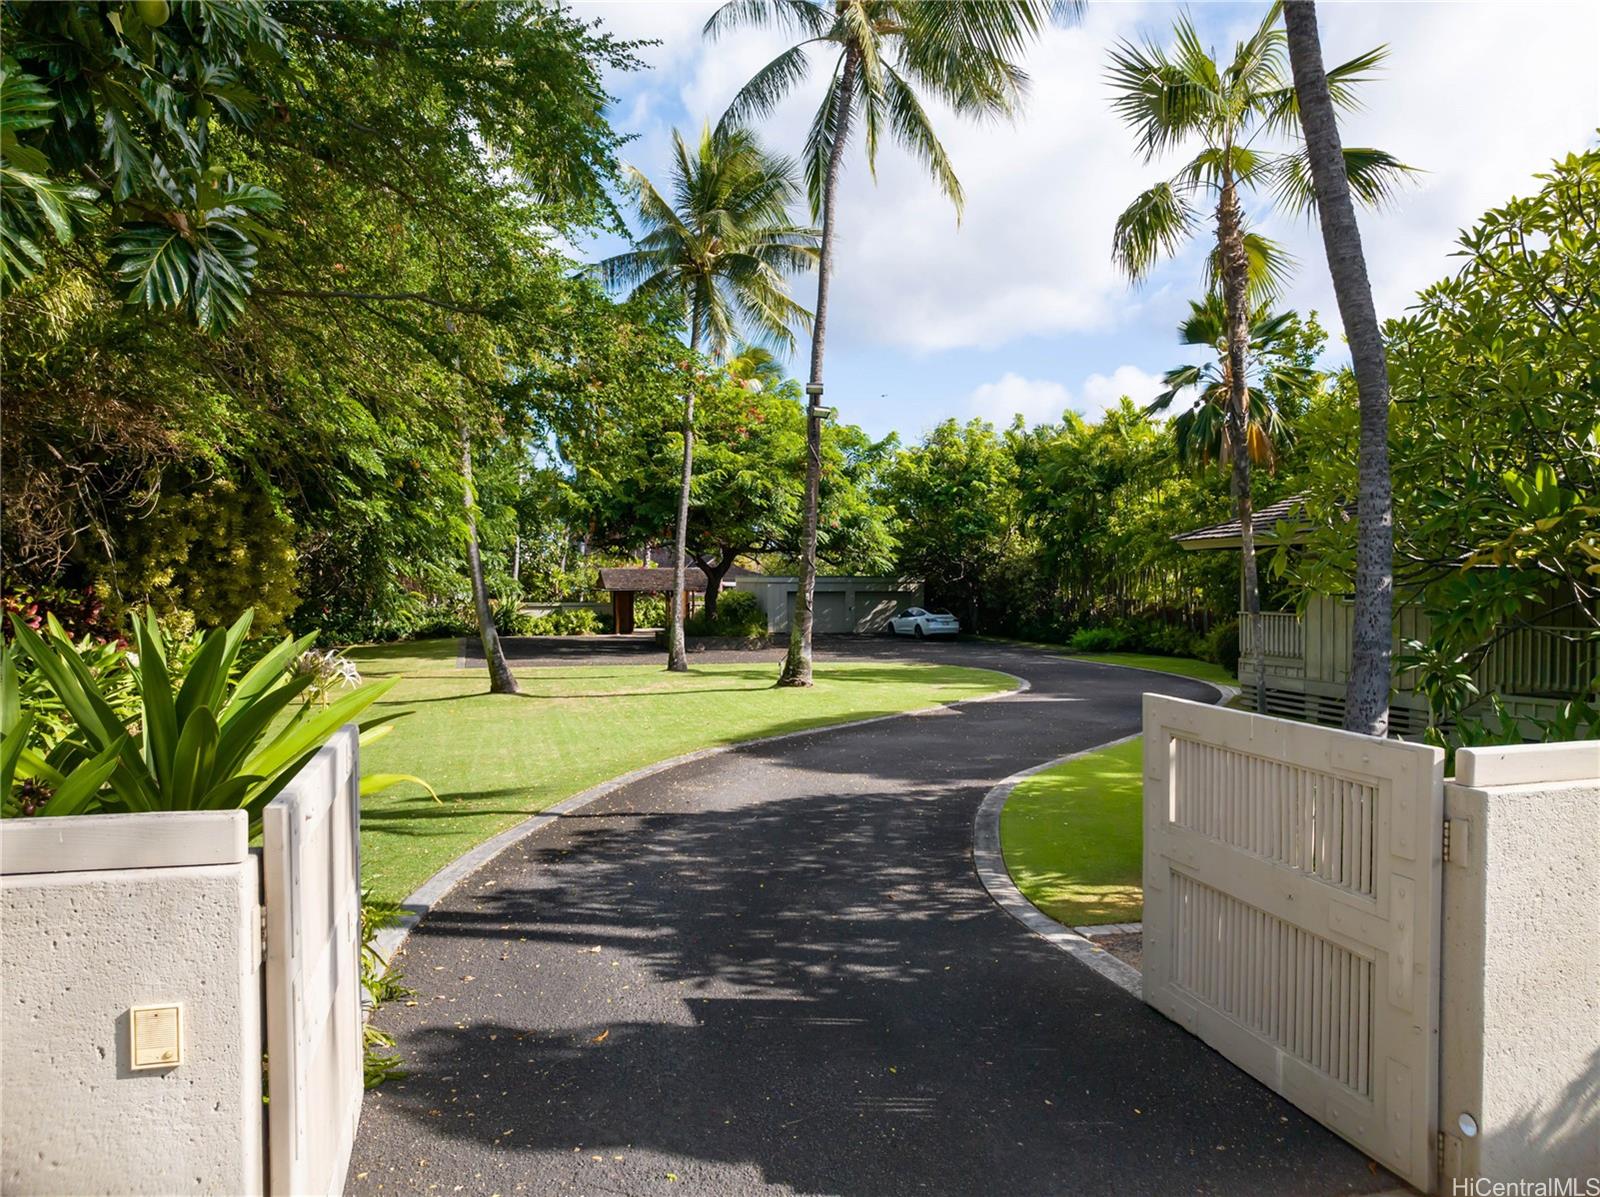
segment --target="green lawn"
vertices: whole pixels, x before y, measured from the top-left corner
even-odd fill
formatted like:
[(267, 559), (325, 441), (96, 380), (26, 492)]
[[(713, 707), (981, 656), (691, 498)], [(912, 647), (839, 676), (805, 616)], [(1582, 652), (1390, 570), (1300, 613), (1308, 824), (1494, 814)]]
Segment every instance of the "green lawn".
[(1128, 666), (1203, 680), (1225, 686), (1238, 687), (1237, 679), (1220, 665), (1194, 658), (1125, 652), (1090, 654), (1076, 654), (1062, 651), (1062, 655), (1081, 660)]
[(363, 751), (363, 772), (406, 772), (425, 778), (444, 800), (438, 805), (414, 786), (398, 787), (366, 802), (362, 817), (363, 882), (379, 897), (398, 901), (451, 859), (527, 816), (619, 774), (695, 749), (832, 723), (932, 706), (1010, 689), (1012, 681), (988, 670), (880, 662), (817, 664), (813, 689), (775, 689), (776, 663), (704, 665), (680, 675), (642, 664), (518, 670), (522, 696), (490, 695), (483, 669), (455, 669), (457, 640), (439, 640), (355, 649), (349, 653), (368, 680), (400, 674), (403, 679), (373, 713), (400, 715), (395, 731)]
[(1001, 843), (1006, 865), (1017, 886), (1033, 904), (1059, 922), (1071, 926), (1141, 921), (1142, 915), (1142, 740), (1137, 739), (1060, 764), (1027, 778), (1012, 791), (1001, 814)]
[(1198, 679), (1225, 686), (1238, 687), (1237, 679), (1220, 665), (1193, 658), (1129, 652), (1092, 653), (1088, 654), (1070, 652), (1064, 645), (1036, 641), (998, 637), (979, 637), (999, 643), (1018, 644), (1073, 659), (1134, 667)]

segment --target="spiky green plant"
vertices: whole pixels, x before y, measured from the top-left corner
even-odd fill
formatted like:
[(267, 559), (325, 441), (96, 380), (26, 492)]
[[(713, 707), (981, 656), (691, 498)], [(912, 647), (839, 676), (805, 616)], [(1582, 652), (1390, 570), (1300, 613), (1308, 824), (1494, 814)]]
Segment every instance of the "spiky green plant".
[[(137, 650), (128, 658), (139, 696), (136, 718), (130, 723), (108, 704), (102, 682), (84, 664), (71, 641), (52, 629), (41, 636), (13, 616), (14, 644), (0, 670), (0, 764), (8, 814), (23, 814), (18, 792), (23, 782), (52, 793), (30, 813), (49, 815), (93, 813), (244, 809), (256, 824), (262, 810), (341, 725), (356, 719), (394, 684), (394, 679), (365, 685), (319, 709), (306, 702), (291, 713), (290, 706), (312, 682), (312, 675), (290, 668), (315, 637), (286, 638), (240, 674), (235, 668), (253, 617), (248, 610), (231, 626), (206, 633), (178, 685), (169, 666), (169, 642), (153, 611), (133, 620)], [(34, 715), (22, 710), (17, 691), (14, 652), (24, 655), (71, 719), (71, 732), (45, 754), (27, 747)]]

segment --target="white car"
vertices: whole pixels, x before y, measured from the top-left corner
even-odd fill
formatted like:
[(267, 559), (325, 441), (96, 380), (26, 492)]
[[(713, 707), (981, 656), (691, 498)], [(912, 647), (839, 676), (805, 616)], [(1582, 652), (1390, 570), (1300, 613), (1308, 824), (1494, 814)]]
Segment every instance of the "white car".
[(928, 611), (918, 607), (913, 607), (890, 619), (890, 626), (896, 635), (912, 635), (919, 640), (929, 636), (956, 636), (960, 630), (959, 620), (947, 610)]

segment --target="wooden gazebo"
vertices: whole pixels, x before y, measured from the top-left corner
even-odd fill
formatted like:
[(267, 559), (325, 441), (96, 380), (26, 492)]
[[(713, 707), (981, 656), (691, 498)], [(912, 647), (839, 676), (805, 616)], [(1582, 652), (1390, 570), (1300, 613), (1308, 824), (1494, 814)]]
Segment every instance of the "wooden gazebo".
[[(628, 634), (634, 631), (634, 616), (635, 595), (639, 593), (671, 594), (673, 587), (673, 570), (669, 568), (617, 567), (599, 569), (599, 586), (610, 592), (615, 634)], [(685, 570), (685, 619), (690, 614), (690, 595), (706, 592), (707, 578), (700, 568), (690, 567)]]

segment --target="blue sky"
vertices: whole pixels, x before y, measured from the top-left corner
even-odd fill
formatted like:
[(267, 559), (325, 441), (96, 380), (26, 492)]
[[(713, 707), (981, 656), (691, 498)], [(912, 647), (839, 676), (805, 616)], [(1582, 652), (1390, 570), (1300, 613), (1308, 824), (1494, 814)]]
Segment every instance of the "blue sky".
[[(1176, 4), (1092, 4), (1078, 28), (1050, 31), (1026, 61), (1033, 83), (1027, 108), (1015, 125), (975, 126), (938, 111), (933, 114), (968, 196), (962, 224), (916, 164), (892, 148), (881, 151), (875, 184), (856, 144), (843, 185), (826, 370), (829, 403), (873, 434), (914, 439), (943, 418), (1043, 421), (1071, 408), (1091, 415), (1124, 394), (1148, 398), (1161, 371), (1187, 359), (1175, 343), (1175, 324), (1200, 287), (1202, 246), (1197, 242), (1135, 289), (1115, 275), (1108, 254), (1115, 215), (1141, 190), (1173, 172), (1177, 158), (1146, 165), (1111, 112), (1102, 75), (1108, 49), (1119, 37), (1168, 39)], [(1366, 87), (1364, 109), (1344, 119), (1345, 144), (1381, 146), (1426, 171), (1392, 209), (1362, 217), (1379, 316), (1398, 315), (1417, 290), (1448, 272), (1455, 234), (1488, 208), (1535, 188), (1534, 173), (1592, 140), (1600, 118), (1600, 5), (1581, 3), (1324, 3), (1318, 4), (1326, 56), (1338, 62), (1382, 42), (1392, 51), (1384, 77)], [(639, 52), (650, 69), (609, 79), (616, 127), (635, 136), (624, 156), (654, 178), (664, 178), (672, 127), (691, 132), (718, 117), (734, 90), (785, 46), (781, 35), (749, 33), (708, 45), (699, 33), (713, 0), (626, 0), (569, 5), (622, 37), (661, 41)], [(1343, 353), (1317, 232), (1301, 218), (1257, 210), (1257, 227), (1288, 245), (1300, 262), (1284, 303), (1301, 310), (1317, 309), (1335, 334), (1330, 363)], [(1262, 5), (1190, 4), (1201, 38), (1224, 53), (1261, 18)], [(762, 128), (772, 148), (797, 155), (823, 75), (819, 62), (812, 81)], [(614, 252), (620, 243), (604, 239), (578, 247), (585, 256)], [(814, 276), (797, 280), (796, 294), (809, 306), (815, 298)]]

